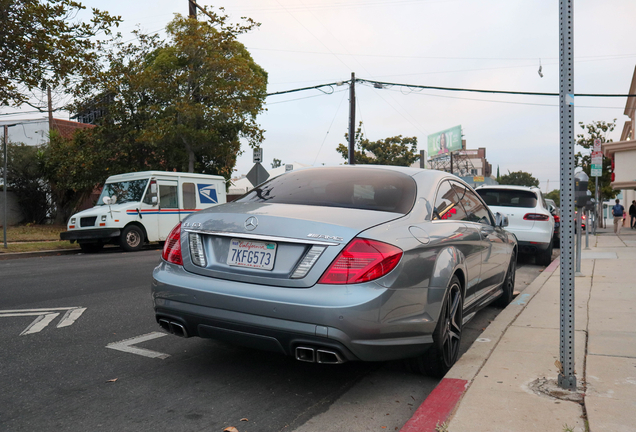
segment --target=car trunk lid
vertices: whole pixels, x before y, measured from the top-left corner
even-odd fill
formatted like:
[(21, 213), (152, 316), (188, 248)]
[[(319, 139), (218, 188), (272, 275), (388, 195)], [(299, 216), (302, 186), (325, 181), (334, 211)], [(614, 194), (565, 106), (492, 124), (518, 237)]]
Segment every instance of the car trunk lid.
[[(313, 286), (329, 265), (347, 243), (363, 230), (402, 217), (399, 213), (332, 207), (303, 205), (255, 203), (230, 203), (196, 213), (184, 220), (182, 244), (184, 267), (187, 271), (206, 276), (252, 283), (297, 288)], [(202, 249), (206, 259), (204, 265), (195, 265), (199, 258), (190, 254)]]

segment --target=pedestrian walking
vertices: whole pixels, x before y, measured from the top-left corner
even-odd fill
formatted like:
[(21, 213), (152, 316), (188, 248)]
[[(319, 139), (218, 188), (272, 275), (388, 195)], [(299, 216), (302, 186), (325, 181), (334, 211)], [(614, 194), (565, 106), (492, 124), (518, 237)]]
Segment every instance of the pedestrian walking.
[(630, 223), (630, 228), (632, 229), (636, 229), (636, 200), (633, 200), (631, 206), (629, 207)]
[(614, 218), (614, 233), (618, 235), (620, 234), (620, 230), (622, 225), (624, 221), (624, 207), (620, 203), (620, 199), (615, 199), (616, 205), (612, 207), (612, 214)]

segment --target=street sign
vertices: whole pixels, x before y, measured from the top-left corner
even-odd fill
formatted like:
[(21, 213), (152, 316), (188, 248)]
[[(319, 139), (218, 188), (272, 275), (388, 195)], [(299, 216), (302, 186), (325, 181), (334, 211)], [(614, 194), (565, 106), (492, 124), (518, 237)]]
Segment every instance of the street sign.
[(597, 138), (597, 139), (594, 140), (593, 148), (593, 152), (595, 153), (598, 152), (602, 152), (601, 140)]
[(596, 149), (592, 152), (591, 159), (591, 177), (602, 177), (602, 171), (603, 155), (601, 151), (597, 149), (597, 142), (600, 149), (600, 140), (596, 139), (594, 143), (594, 149)]
[(253, 163), (257, 164), (258, 163), (262, 163), (262, 148), (258, 147), (258, 148), (253, 149)]
[(253, 186), (256, 186), (263, 182), (269, 178), (269, 173), (264, 169), (260, 163), (256, 163), (253, 167), (248, 173), (246, 177), (251, 182)]

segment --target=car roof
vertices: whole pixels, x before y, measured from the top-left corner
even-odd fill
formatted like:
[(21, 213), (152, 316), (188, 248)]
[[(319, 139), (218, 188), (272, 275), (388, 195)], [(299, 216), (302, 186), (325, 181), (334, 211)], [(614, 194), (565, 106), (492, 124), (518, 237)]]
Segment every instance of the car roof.
[(411, 177), (418, 176), (418, 180), (439, 180), (443, 178), (451, 178), (454, 180), (458, 180), (464, 183), (461, 179), (453, 174), (443, 171), (427, 169), (388, 165), (374, 165), (370, 164), (352, 165), (348, 165), (308, 167), (304, 167), (296, 170), (293, 170), (297, 172), (309, 170), (317, 170), (329, 168), (332, 169), (345, 169), (352, 170), (379, 169), (383, 170), (396, 171), (411, 176)]
[(535, 186), (527, 187), (529, 186), (513, 185), (484, 185), (476, 188), (476, 190), (479, 189), (499, 189), (518, 190), (522, 190), (536, 192), (541, 190), (537, 187)]

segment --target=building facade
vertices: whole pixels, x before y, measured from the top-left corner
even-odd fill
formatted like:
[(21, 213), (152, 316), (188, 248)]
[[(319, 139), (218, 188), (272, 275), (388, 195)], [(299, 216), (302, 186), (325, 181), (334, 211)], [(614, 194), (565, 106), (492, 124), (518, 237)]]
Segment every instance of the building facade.
[[(630, 119), (625, 122), (621, 135), (620, 141), (614, 142), (607, 142), (602, 144), (603, 155), (613, 160), (613, 178), (611, 184), (613, 189), (622, 191), (622, 198), (621, 203), (627, 208), (636, 197), (636, 135), (634, 129), (636, 122), (636, 97), (628, 97), (624, 113)], [(635, 68), (629, 91), (630, 96), (636, 94), (636, 68)]]

